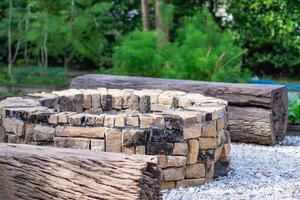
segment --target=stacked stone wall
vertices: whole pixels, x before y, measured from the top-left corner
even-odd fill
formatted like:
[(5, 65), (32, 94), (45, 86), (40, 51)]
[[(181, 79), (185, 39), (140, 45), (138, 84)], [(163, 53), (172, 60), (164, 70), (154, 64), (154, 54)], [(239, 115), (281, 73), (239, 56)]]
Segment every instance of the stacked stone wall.
[(202, 184), (211, 180), (215, 177), (226, 175), (229, 169), (230, 159), (230, 139), (227, 127), (227, 102), (222, 100), (197, 94), (178, 91), (146, 90), (139, 90), (125, 89), (121, 90), (113, 89), (100, 88), (91, 89), (55, 91), (51, 93), (38, 93), (20, 97), (8, 98), (0, 103), (2, 130), (0, 134), (0, 141), (11, 143), (19, 143), (69, 148), (89, 149), (93, 151), (122, 152), (128, 154), (134, 154), (157, 155), (160, 166), (163, 170), (163, 181), (162, 188), (169, 188)]

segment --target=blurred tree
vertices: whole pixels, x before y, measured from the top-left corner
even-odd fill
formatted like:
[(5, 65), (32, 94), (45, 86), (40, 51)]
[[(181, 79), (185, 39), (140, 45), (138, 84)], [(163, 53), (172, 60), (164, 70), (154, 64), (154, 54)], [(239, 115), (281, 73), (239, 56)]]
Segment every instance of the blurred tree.
[(262, 71), (274, 74), (274, 68), (280, 68), (284, 71), (288, 71), (292, 72), (299, 69), (300, 63), (300, 0), (295, 0), (227, 0), (229, 7), (228, 12), (234, 15), (230, 25), (237, 33), (236, 38), (240, 45), (249, 50), (244, 57), (244, 65), (258, 72)]

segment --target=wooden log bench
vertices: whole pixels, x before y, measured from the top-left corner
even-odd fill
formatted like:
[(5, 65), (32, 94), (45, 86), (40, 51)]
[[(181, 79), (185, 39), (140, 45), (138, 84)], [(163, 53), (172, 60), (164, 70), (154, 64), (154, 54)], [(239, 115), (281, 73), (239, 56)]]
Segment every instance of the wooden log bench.
[(143, 199), (147, 199), (152, 200), (161, 199), (160, 188), (160, 168), (157, 167), (157, 158), (149, 156), (141, 156), (102, 152), (95, 152), (84, 150), (47, 147), (41, 147), (29, 145), (15, 144), (0, 144), (0, 200), (15, 200), (19, 199), (26, 200), (32, 200), (37, 199), (41, 200), (58, 199), (62, 200), (79, 199), (89, 200), (100, 199), (112, 200)]
[(34, 145), (44, 145), (58, 147), (88, 149), (94, 151), (102, 151), (131, 154), (155, 155), (158, 159), (159, 165), (162, 169), (163, 178), (162, 189), (202, 184), (212, 180), (216, 177), (228, 175), (230, 160), (230, 140), (227, 128), (227, 102), (223, 100), (198, 94), (179, 91), (143, 90), (124, 89), (124, 90), (100, 88), (96, 89), (72, 89), (61, 91), (54, 91), (50, 93), (38, 93), (20, 97), (7, 98), (0, 103), (1, 122), (4, 142), (13, 143), (24, 143)]
[(275, 85), (238, 84), (205, 82), (186, 80), (178, 80), (153, 78), (118, 76), (91, 74), (87, 74), (74, 79), (70, 85), (70, 88), (93, 88), (102, 87), (113, 88), (154, 89), (159, 88), (165, 90), (181, 90), (181, 91), (198, 93), (219, 98), (228, 101), (229, 119), (229, 124), (232, 141), (236, 142), (255, 143), (269, 145), (273, 145), (284, 138), (286, 134), (288, 113), (287, 94), (287, 89), (285, 86)]

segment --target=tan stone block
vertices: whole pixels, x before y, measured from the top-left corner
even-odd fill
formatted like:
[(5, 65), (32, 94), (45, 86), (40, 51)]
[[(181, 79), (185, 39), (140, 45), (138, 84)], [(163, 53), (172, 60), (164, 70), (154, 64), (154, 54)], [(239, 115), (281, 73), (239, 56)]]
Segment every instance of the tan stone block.
[(127, 116), (126, 120), (126, 124), (129, 126), (138, 127), (139, 125), (139, 117), (137, 115), (133, 115), (131, 116)]
[(63, 135), (63, 131), (65, 127), (66, 126), (56, 126), (55, 129), (55, 134), (54, 135), (56, 136)]
[(139, 103), (140, 99), (138, 95), (134, 94), (132, 94), (130, 98), (129, 104), (132, 111), (133, 110), (139, 110)]
[(25, 126), (25, 140), (31, 140), (34, 138), (31, 138), (33, 134), (33, 130), (34, 128), (37, 124), (30, 123), (26, 123)]
[(115, 119), (115, 127), (124, 127), (125, 126), (125, 122), (126, 116), (124, 115), (120, 115), (120, 114), (116, 116)]
[(48, 126), (37, 125), (33, 128), (32, 133), (33, 131), (33, 140), (38, 141), (53, 141), (55, 130), (56, 129)]
[(93, 93), (95, 94), (91, 94), (92, 102), (92, 108), (100, 108), (101, 106), (101, 99), (100, 101), (101, 97), (99, 93)]
[(167, 110), (169, 111), (164, 111), (165, 114), (175, 115), (180, 117), (181, 121), (184, 126), (189, 126), (189, 125), (194, 123), (197, 122), (198, 116), (199, 114), (197, 112), (189, 111), (177, 111)]
[(94, 126), (96, 122), (96, 115), (86, 114), (85, 115), (85, 125), (92, 126)]
[(172, 96), (164, 95), (166, 94), (163, 94), (159, 95), (157, 99), (159, 104), (166, 105), (167, 105), (171, 106), (173, 101), (173, 97)]
[(136, 146), (135, 149), (135, 154), (141, 155), (145, 155), (146, 150), (145, 147), (146, 146)]
[(205, 178), (199, 178), (195, 179), (186, 179), (179, 181), (177, 181), (176, 186), (177, 187), (187, 187), (201, 185), (207, 182)]
[(91, 139), (91, 150), (96, 151), (105, 151), (105, 143), (103, 139), (102, 140), (98, 139)]
[(121, 110), (123, 105), (123, 91), (118, 89), (108, 89), (108, 95), (109, 93), (112, 97), (112, 108), (119, 110)]
[(184, 156), (167, 156), (167, 166), (170, 167), (182, 167), (186, 165), (186, 157)]
[(205, 177), (205, 167), (204, 163), (195, 163), (197, 164), (187, 165), (186, 168), (186, 173), (185, 177), (188, 178), (200, 178)]
[(149, 128), (153, 125), (153, 121), (154, 121), (152, 117), (151, 116), (143, 115), (139, 115), (140, 123), (140, 128)]
[(222, 146), (218, 147), (214, 152), (214, 156), (213, 163), (217, 162), (219, 159), (220, 159), (223, 148)]
[(225, 126), (225, 119), (223, 118), (219, 118), (221, 119), (217, 119), (217, 130), (220, 130), (224, 128)]
[(53, 115), (50, 115), (48, 119), (48, 123), (53, 124), (58, 124), (58, 116), (55, 114), (51, 114)]
[(199, 138), (201, 136), (202, 130), (202, 124), (196, 123), (193, 124), (188, 127), (184, 127), (183, 130), (183, 138), (186, 139)]
[(162, 183), (161, 186), (161, 190), (170, 189), (175, 188), (175, 181), (166, 181)]
[(122, 144), (122, 135), (120, 130), (119, 129), (107, 128), (105, 130), (105, 150), (108, 152), (121, 152)]
[(134, 154), (135, 153), (134, 149), (135, 151), (135, 147), (127, 147), (123, 146), (122, 148), (122, 152), (126, 154)]
[(95, 118), (95, 124), (96, 126), (100, 126), (104, 125), (104, 122), (105, 114), (99, 114), (101, 115), (97, 115)]
[(83, 97), (83, 108), (86, 109), (91, 109), (92, 105), (92, 95), (90, 94), (84, 94)]
[(166, 168), (167, 166), (167, 159), (166, 155), (159, 155), (157, 156), (158, 160), (158, 165), (162, 168)]
[(218, 143), (219, 143), (217, 138), (200, 138), (199, 141), (199, 146), (200, 150), (211, 149), (216, 149), (218, 147)]
[(23, 136), (25, 133), (25, 123), (22, 121), (17, 119), (11, 118), (5, 118), (2, 120), (2, 124), (6, 132), (15, 134), (15, 135), (19, 136)]
[(62, 131), (58, 131), (58, 130), (55, 132), (55, 136), (73, 137), (81, 137), (98, 138), (104, 138), (105, 130), (105, 128), (103, 127), (78, 127), (66, 126)]
[(77, 113), (72, 112), (63, 112), (56, 115), (58, 115), (58, 123), (63, 124), (67, 124), (68, 122), (69, 115), (70, 116)]
[(164, 119), (162, 115), (152, 114), (147, 114), (153, 118), (153, 126), (158, 127), (164, 127)]
[(172, 155), (187, 155), (188, 153), (188, 144), (186, 143), (174, 143), (174, 145)]
[(68, 121), (70, 125), (81, 126), (85, 119), (85, 115), (83, 114), (76, 114), (69, 116)]
[(116, 115), (106, 115), (104, 119), (104, 126), (107, 127), (112, 127), (110, 128), (114, 127), (115, 119)]
[(81, 149), (89, 149), (90, 147), (90, 139), (82, 138), (69, 138), (59, 137), (55, 137), (54, 140), (54, 147), (70, 148)]
[(163, 91), (159, 89), (144, 89), (140, 91), (144, 92), (142, 93), (149, 95), (151, 100), (151, 102), (150, 100), (151, 104), (155, 104), (158, 103), (158, 97)]
[(157, 104), (151, 104), (151, 111), (158, 112), (169, 111), (171, 107), (171, 105), (167, 105)]
[(211, 164), (209, 168), (206, 168), (206, 173), (205, 178), (208, 180), (212, 180), (214, 177), (214, 164)]
[(190, 140), (188, 140), (188, 151), (187, 160), (187, 164), (195, 164), (197, 161), (197, 159), (199, 151), (199, 144), (198, 140), (194, 139)]
[(173, 181), (180, 180), (184, 179), (185, 175), (185, 167), (182, 167), (178, 168), (167, 168), (163, 170), (163, 180), (166, 181)]
[(217, 131), (215, 126), (214, 123), (208, 123), (204, 125), (202, 129), (202, 132), (201, 137), (217, 137)]
[(230, 161), (230, 154), (231, 148), (230, 143), (225, 143), (227, 144), (224, 144), (220, 157), (220, 161), (224, 161), (225, 162)]

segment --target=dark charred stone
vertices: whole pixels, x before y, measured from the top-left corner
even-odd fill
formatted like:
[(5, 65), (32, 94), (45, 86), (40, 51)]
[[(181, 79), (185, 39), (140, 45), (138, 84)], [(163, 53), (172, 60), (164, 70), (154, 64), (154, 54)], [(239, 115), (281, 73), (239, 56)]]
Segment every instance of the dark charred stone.
[(132, 134), (123, 134), (123, 145), (127, 147), (141, 146), (145, 146), (147, 143), (150, 132), (150, 130), (133, 130), (130, 132), (134, 131), (134, 132), (133, 136)]
[(50, 108), (54, 108), (56, 104), (60, 103), (58, 102), (58, 98), (43, 98), (39, 100), (41, 101), (40, 102), (41, 106), (44, 106)]
[(216, 162), (214, 166), (214, 175), (215, 179), (217, 177), (224, 176), (228, 175), (228, 174), (230, 170), (230, 162), (228, 161), (224, 162), (226, 161), (220, 161), (220, 160)]
[(198, 162), (207, 163), (214, 159), (214, 150), (200, 150), (198, 154)]
[(84, 101), (83, 94), (76, 94), (74, 97), (74, 111), (77, 112), (82, 112), (83, 110), (83, 103)]
[(105, 95), (101, 95), (101, 106), (103, 110), (104, 111), (108, 111), (112, 109), (112, 96), (108, 94), (103, 94)]
[(178, 108), (178, 100), (179, 102), (178, 97), (173, 97), (172, 99), (172, 103), (171, 108), (176, 109)]
[(133, 94), (132, 93), (131, 98), (130, 106), (132, 110), (139, 110), (139, 105), (140, 99), (138, 95)]
[(59, 99), (60, 111), (68, 111), (68, 98), (65, 96), (60, 96)]
[(212, 113), (205, 113), (205, 121), (212, 121)]
[(20, 119), (25, 120), (27, 120), (25, 111), (23, 110), (9, 110), (9, 109), (5, 111), (5, 115), (8, 117)]
[(173, 144), (172, 143), (160, 142), (149, 142), (147, 146), (147, 155), (171, 155), (172, 153), (173, 148)]
[(20, 139), (17, 135), (9, 134), (7, 136), (7, 141), (8, 143), (12, 143), (16, 144), (20, 143)]
[(163, 129), (157, 128), (153, 128), (151, 132), (149, 140), (152, 142), (183, 142), (184, 140), (181, 133), (175, 130)]
[(151, 105), (150, 96), (146, 95), (142, 95), (140, 98), (139, 105), (139, 109), (141, 113), (147, 113), (151, 112)]

